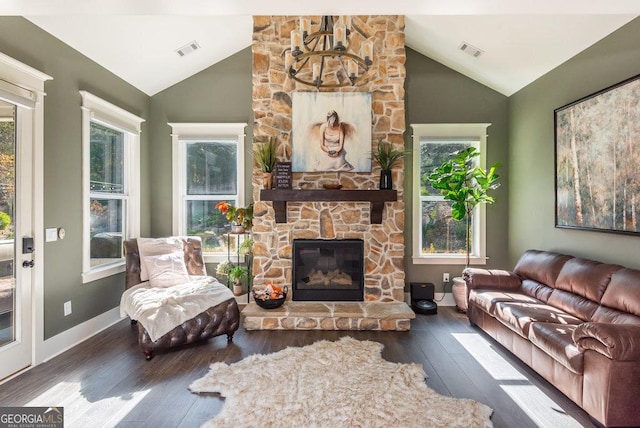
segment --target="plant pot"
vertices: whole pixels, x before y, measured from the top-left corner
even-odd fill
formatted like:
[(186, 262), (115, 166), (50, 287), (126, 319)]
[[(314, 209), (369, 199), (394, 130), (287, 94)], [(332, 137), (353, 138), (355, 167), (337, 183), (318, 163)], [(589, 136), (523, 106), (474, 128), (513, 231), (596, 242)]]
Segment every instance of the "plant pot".
[(244, 228), (242, 225), (234, 224), (233, 225), (232, 223), (231, 228), (232, 233), (243, 233), (245, 229)]
[(466, 283), (463, 278), (459, 277), (453, 278), (452, 293), (457, 310), (460, 312), (466, 313), (468, 307), (467, 294), (467, 288)]
[(263, 172), (262, 174), (263, 188), (266, 189), (271, 189), (272, 185), (272, 173), (268, 172)]
[(387, 190), (392, 189), (393, 185), (392, 178), (392, 171), (390, 170), (382, 170), (380, 174), (380, 178), (379, 189), (382, 190)]
[(242, 283), (234, 283), (232, 291), (235, 296), (240, 296), (244, 294), (244, 285), (243, 287)]

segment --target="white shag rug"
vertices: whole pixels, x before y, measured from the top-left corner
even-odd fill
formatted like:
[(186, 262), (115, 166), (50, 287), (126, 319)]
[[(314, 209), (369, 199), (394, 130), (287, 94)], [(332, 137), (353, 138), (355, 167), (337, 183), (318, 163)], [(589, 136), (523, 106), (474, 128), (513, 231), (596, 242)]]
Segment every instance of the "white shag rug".
[(487, 406), (469, 399), (460, 399), (443, 396), (428, 388), (425, 382), (426, 376), (421, 365), (388, 362), (381, 357), (382, 344), (370, 341), (360, 341), (344, 336), (338, 342), (322, 341), (300, 348), (289, 348), (269, 355), (253, 355), (233, 364), (213, 363), (208, 374), (192, 383), (188, 388), (193, 392), (217, 392), (226, 399), (222, 412), (202, 426), (209, 427), (405, 427), (493, 427), (490, 418), (493, 411)]

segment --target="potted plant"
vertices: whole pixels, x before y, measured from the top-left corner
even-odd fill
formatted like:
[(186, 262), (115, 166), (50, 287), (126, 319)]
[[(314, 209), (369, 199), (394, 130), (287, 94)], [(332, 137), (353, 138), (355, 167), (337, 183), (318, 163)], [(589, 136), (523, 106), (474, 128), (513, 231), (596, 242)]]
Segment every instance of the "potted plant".
[(246, 256), (244, 257), (248, 257), (252, 256), (253, 252), (253, 247), (254, 241), (251, 237), (247, 239), (243, 240), (238, 249), (239, 250), (239, 254)]
[(216, 268), (216, 274), (219, 275), (227, 276), (228, 275), (230, 270), (233, 266), (233, 264), (229, 261), (225, 261), (220, 263), (219, 263)]
[(247, 237), (249, 238), (243, 240), (238, 249), (238, 255), (244, 256), (244, 265), (247, 266), (248, 271), (247, 280), (247, 286), (250, 291), (252, 287), (252, 278), (250, 274), (253, 261), (253, 249), (254, 241), (251, 237)]
[(384, 142), (380, 139), (377, 144), (376, 150), (372, 152), (372, 158), (381, 168), (379, 189), (392, 189), (393, 185), (392, 178), (392, 169), (408, 152), (406, 151), (394, 149), (391, 143), (387, 142)]
[(270, 189), (272, 181), (272, 174), (275, 167), (276, 159), (276, 154), (275, 137), (268, 137), (267, 141), (262, 143), (257, 143), (254, 147), (253, 154), (254, 152), (254, 159), (258, 165), (262, 172), (263, 178), (263, 188)]
[(237, 208), (235, 213), (236, 223), (242, 226), (244, 230), (250, 230), (252, 226), (253, 214), (253, 204), (249, 204), (247, 207), (241, 208)]
[[(474, 158), (481, 154), (475, 147), (469, 147), (463, 150), (454, 153), (453, 157), (438, 167), (434, 169), (428, 178), (432, 186), (440, 191), (445, 200), (453, 201), (451, 215), (454, 220), (461, 221), (466, 220), (466, 262), (464, 266), (468, 267), (470, 262), (470, 245), (471, 213), (478, 204), (491, 204), (495, 202), (494, 198), (488, 195), (489, 190), (496, 189), (499, 185), (497, 181), (499, 176), (496, 172), (501, 163), (496, 163), (487, 170), (474, 164)], [(458, 309), (466, 312), (466, 284), (453, 282), (457, 289), (452, 291)]]
[(229, 270), (228, 275), (229, 281), (231, 281), (233, 285), (233, 294), (237, 296), (242, 295), (244, 291), (244, 287), (242, 283), (242, 278), (248, 275), (248, 270), (241, 266), (232, 266)]
[(214, 206), (232, 223), (232, 232), (237, 233), (242, 233), (246, 230), (251, 229), (253, 216), (253, 204), (250, 204), (246, 207), (242, 207), (238, 208), (233, 205), (225, 201), (222, 201)]

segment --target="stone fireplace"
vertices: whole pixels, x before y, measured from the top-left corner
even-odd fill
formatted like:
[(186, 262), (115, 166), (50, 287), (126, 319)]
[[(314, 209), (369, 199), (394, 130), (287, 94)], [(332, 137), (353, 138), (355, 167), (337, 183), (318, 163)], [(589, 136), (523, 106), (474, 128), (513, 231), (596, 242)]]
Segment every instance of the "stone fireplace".
[[(260, 172), (256, 167), (253, 172), (254, 226), (254, 285), (268, 281), (288, 286), (294, 296), (291, 305), (284, 309), (289, 320), (258, 321), (246, 313), (245, 328), (306, 328), (407, 330), (413, 314), (404, 302), (404, 230), (405, 221), (403, 195), (404, 170), (401, 166), (393, 169), (394, 188), (397, 192), (397, 199), (383, 203), (382, 219), (372, 217), (372, 203), (355, 200), (342, 201), (298, 198), (287, 200), (285, 222), (277, 221), (274, 202), (261, 198), (262, 182)], [(290, 45), (290, 33), (297, 25), (299, 16), (255, 16), (252, 50), (253, 60), (253, 78), (254, 142), (264, 141), (268, 137), (275, 137), (278, 161), (291, 161), (292, 92), (318, 90), (298, 83), (285, 74), (285, 60), (282, 54)], [(374, 64), (360, 86), (333, 89), (337, 91), (371, 93), (371, 110), (372, 150), (379, 140), (389, 142), (397, 149), (404, 149), (405, 116), (404, 101), (405, 58), (404, 16), (353, 16), (352, 21), (357, 30), (351, 37), (351, 43), (357, 47), (366, 37), (374, 42)], [(362, 303), (345, 303), (347, 310), (338, 303), (328, 304), (312, 303), (314, 318), (307, 312), (294, 316), (290, 313), (295, 305), (299, 304), (293, 280), (293, 245), (300, 240), (361, 240), (363, 249)], [(315, 172), (293, 173), (293, 189), (298, 189), (301, 182), (310, 183), (314, 189), (322, 189), (322, 182), (339, 182), (345, 190), (369, 190), (378, 188), (380, 169), (374, 164), (371, 172)], [(411, 315), (385, 317), (380, 310), (405, 306)], [(319, 25), (321, 16), (311, 17), (313, 26)], [(320, 316), (327, 306), (331, 316)], [(367, 304), (375, 304), (371, 310)]]

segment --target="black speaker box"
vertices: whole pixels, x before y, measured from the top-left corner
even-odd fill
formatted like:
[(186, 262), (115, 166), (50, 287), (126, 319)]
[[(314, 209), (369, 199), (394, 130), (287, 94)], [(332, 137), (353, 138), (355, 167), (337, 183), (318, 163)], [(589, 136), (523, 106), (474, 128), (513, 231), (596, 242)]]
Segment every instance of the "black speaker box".
[(414, 283), (413, 281), (410, 285), (410, 298), (412, 307), (416, 313), (425, 314), (437, 314), (437, 304), (433, 301), (435, 292), (435, 286), (431, 283)]

